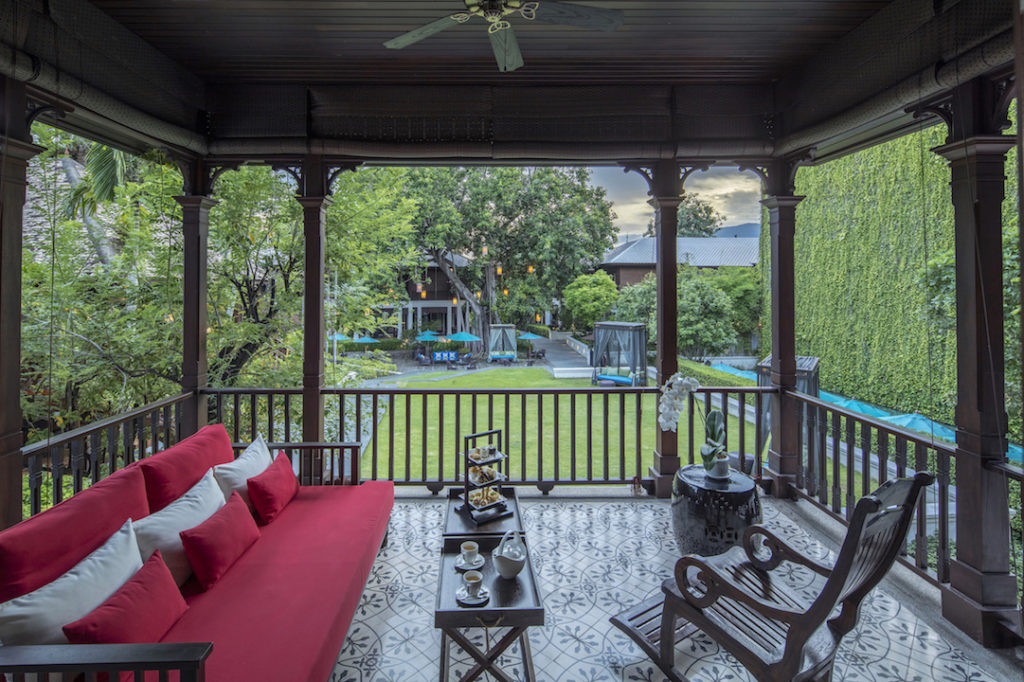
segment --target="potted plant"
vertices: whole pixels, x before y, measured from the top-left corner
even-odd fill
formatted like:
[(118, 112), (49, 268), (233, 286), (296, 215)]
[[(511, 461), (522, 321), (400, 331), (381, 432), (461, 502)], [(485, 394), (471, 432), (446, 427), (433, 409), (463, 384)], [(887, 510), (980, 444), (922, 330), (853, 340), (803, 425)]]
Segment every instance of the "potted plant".
[(725, 423), (724, 414), (718, 410), (710, 410), (705, 419), (705, 443), (701, 445), (700, 453), (706, 472), (706, 477), (720, 480), (729, 479), (729, 460), (725, 444)]

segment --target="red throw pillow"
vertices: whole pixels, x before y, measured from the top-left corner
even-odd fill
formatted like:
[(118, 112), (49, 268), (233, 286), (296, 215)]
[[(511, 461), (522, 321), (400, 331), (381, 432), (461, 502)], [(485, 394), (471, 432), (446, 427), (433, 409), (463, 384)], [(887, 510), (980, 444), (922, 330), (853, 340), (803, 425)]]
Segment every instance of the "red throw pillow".
[(220, 579), (242, 554), (260, 537), (260, 533), (245, 502), (238, 493), (234, 492), (225, 505), (200, 525), (179, 533), (186, 555), (199, 582), (207, 590)]
[(188, 608), (158, 549), (129, 580), (98, 607), (80, 619), (63, 627), (63, 632), (71, 644), (136, 643), (158, 642)]
[(263, 526), (273, 521), (295, 496), (299, 490), (299, 484), (294, 472), (290, 458), (283, 452), (279, 452), (278, 456), (271, 465), (262, 473), (247, 480), (247, 484), (250, 500)]

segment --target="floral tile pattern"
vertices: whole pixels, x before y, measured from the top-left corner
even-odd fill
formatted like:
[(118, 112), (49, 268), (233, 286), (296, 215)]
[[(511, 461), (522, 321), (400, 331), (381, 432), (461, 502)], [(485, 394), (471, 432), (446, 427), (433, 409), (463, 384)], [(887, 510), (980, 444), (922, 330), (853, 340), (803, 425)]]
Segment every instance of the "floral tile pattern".
[[(531, 553), (545, 603), (545, 626), (529, 630), (535, 670), (541, 682), (664, 682), (664, 676), (624, 633), (611, 625), (608, 618), (656, 593), (678, 559), (667, 501), (643, 499), (600, 501), (520, 500)], [(397, 500), (391, 517), (389, 543), (377, 558), (330, 682), (433, 682), (440, 677), (440, 631), (432, 626), (444, 506), (442, 501)], [(845, 638), (836, 658), (835, 679), (850, 682), (996, 682), (989, 675), (882, 590), (875, 590), (863, 605), (859, 626)], [(754, 680), (732, 657), (701, 632), (678, 645), (675, 664), (694, 682), (746, 682)], [(828, 550), (787, 517), (771, 499), (763, 500), (764, 523), (801, 550), (818, 558), (830, 558)], [(501, 655), (501, 667), (515, 679), (524, 679), (518, 643)], [(453, 644), (451, 648), (451, 676), (453, 680), (470, 668), (473, 660)], [(505, 630), (466, 629), (468, 638), (483, 649), (485, 636), (492, 642)]]

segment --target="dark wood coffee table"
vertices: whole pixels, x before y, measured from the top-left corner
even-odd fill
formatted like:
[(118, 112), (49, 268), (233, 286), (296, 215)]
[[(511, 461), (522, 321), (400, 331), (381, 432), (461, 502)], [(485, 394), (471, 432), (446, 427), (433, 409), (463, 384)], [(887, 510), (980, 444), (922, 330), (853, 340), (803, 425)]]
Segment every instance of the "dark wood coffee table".
[[(494, 566), (491, 552), (499, 543), (502, 537), (495, 535), (472, 534), (463, 536), (448, 536), (444, 538), (441, 556), (435, 612), (435, 627), (442, 630), (439, 680), (448, 681), (450, 667), (450, 639), (475, 659), (476, 664), (460, 678), (460, 682), (475, 680), (487, 672), (500, 682), (514, 682), (512, 678), (497, 666), (498, 657), (518, 639), (520, 646), (525, 677), (530, 681), (536, 681), (528, 636), (527, 627), (544, 625), (544, 608), (529, 553), (523, 570), (512, 580), (502, 579)], [(478, 543), (485, 562), (480, 570), (483, 575), (483, 585), (490, 593), (490, 600), (481, 607), (462, 607), (457, 602), (454, 594), (462, 583), (461, 573), (454, 567), (462, 542), (472, 540)], [(507, 627), (511, 630), (484, 652), (458, 630), (469, 627)]]

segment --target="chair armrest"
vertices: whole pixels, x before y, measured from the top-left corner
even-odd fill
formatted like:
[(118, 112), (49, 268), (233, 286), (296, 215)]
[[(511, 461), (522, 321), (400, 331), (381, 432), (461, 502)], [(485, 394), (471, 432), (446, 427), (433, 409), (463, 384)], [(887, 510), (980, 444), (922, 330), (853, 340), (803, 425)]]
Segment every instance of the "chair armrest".
[[(676, 587), (683, 599), (691, 605), (699, 609), (709, 608), (720, 598), (725, 597), (746, 604), (761, 614), (780, 621), (791, 622), (804, 615), (804, 612), (781, 608), (775, 603), (768, 602), (738, 587), (733, 579), (722, 574), (698, 555), (686, 555), (677, 561), (675, 568), (675, 577)], [(687, 573), (690, 568), (697, 569), (697, 578), (704, 586), (706, 591), (702, 593), (696, 590), (687, 579)]]
[(168, 643), (12, 646), (0, 647), (0, 673), (84, 673), (137, 671), (179, 671), (181, 682), (204, 680), (206, 660), (212, 651), (213, 643)]
[[(751, 564), (759, 569), (767, 571), (773, 570), (783, 561), (790, 561), (806, 567), (827, 578), (831, 575), (832, 569), (800, 553), (793, 547), (764, 527), (755, 525), (747, 528), (744, 533), (742, 540), (742, 545)], [(764, 538), (763, 548), (769, 551), (768, 558), (758, 558), (755, 553), (759, 549), (754, 546), (754, 536), (760, 536)]]

